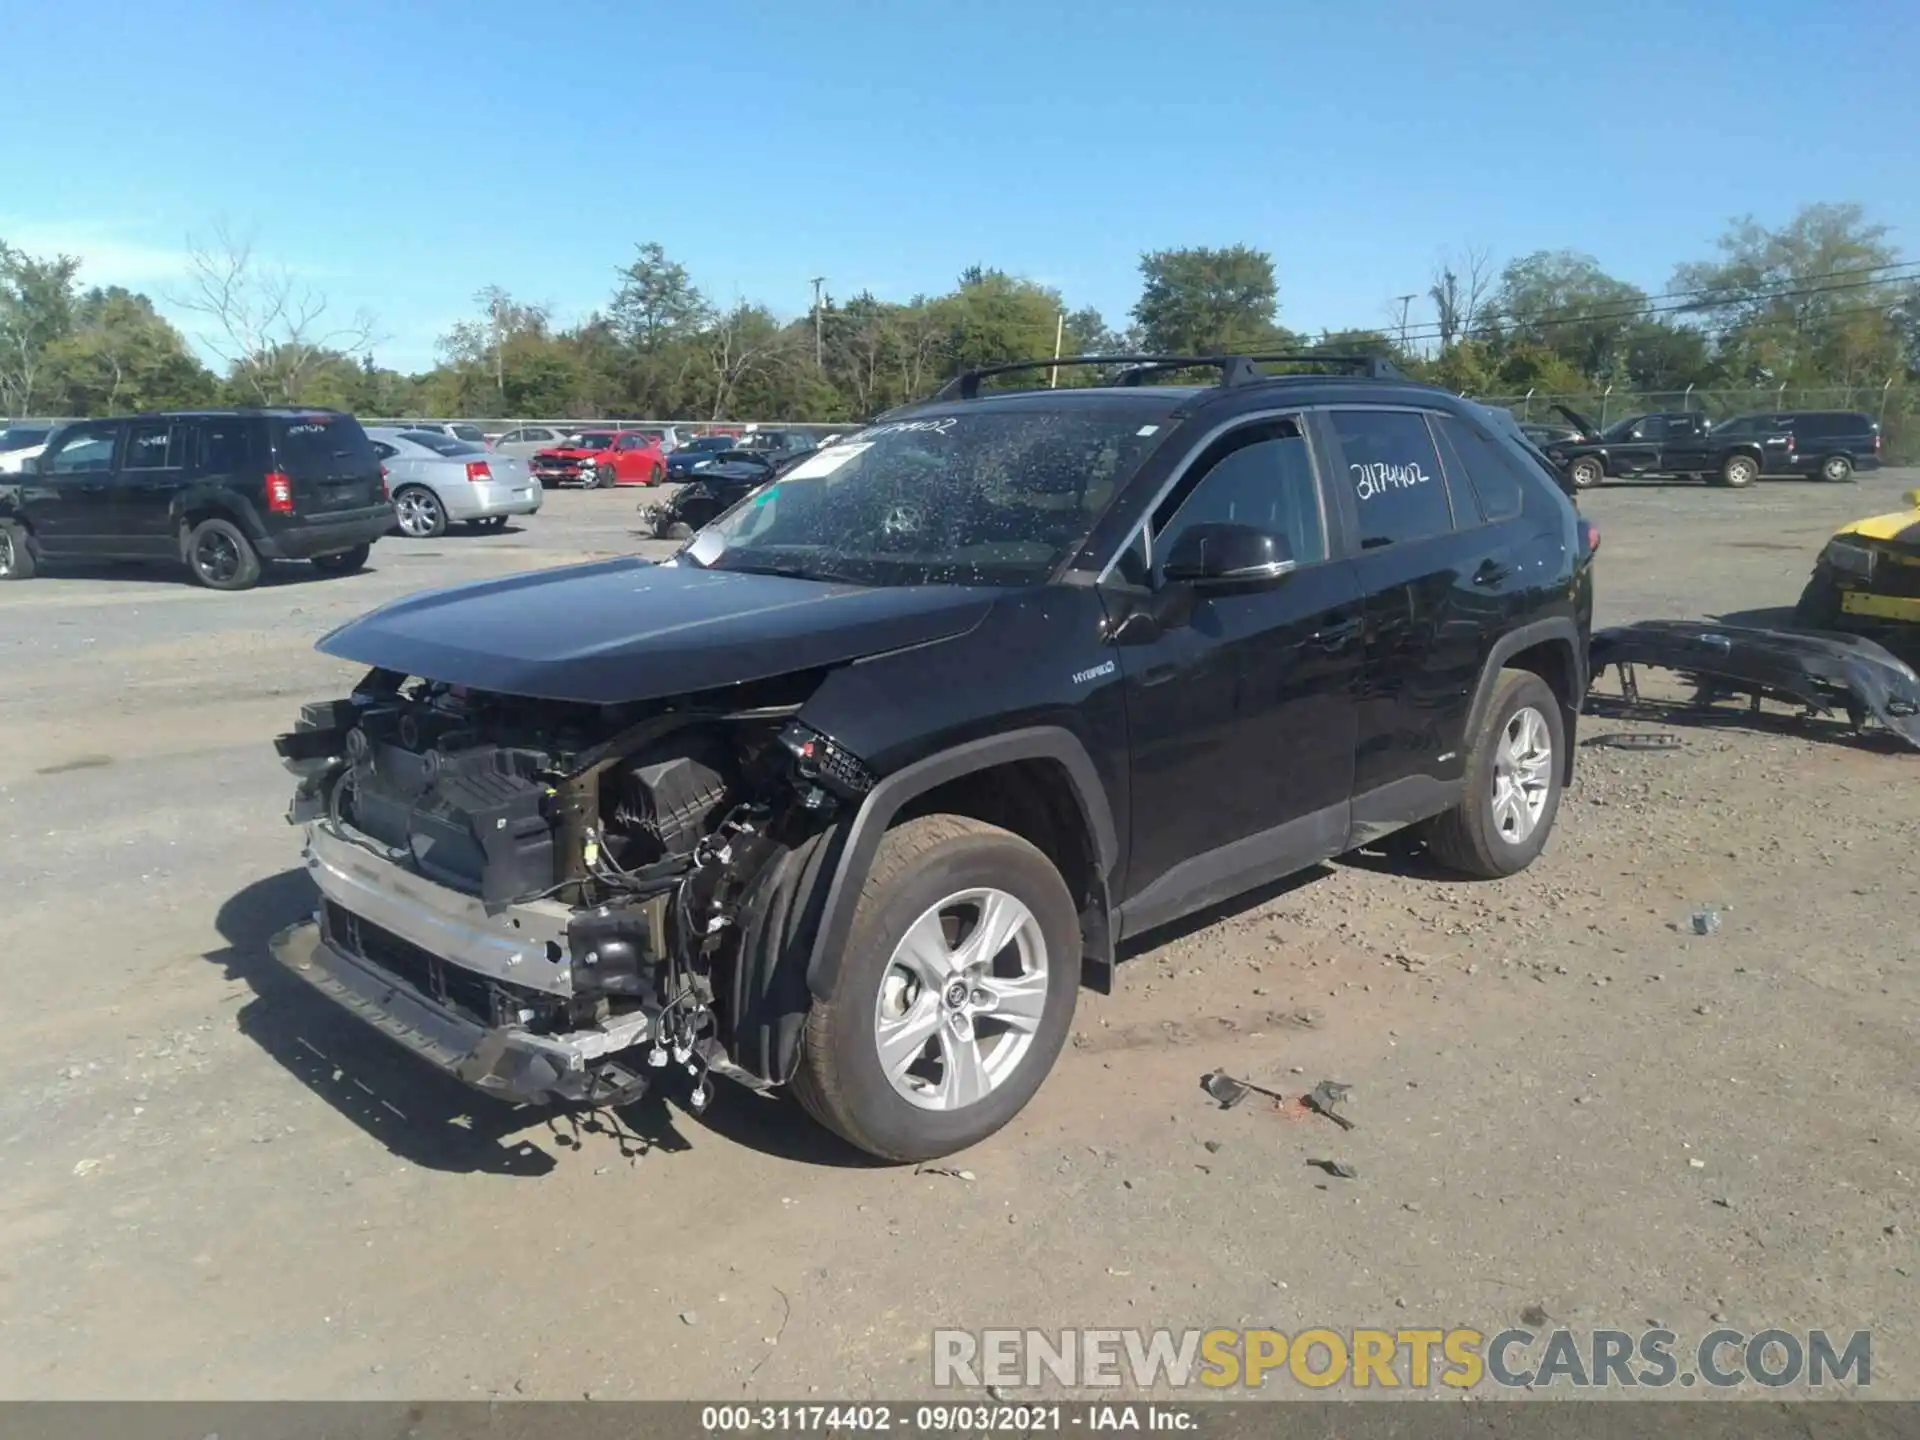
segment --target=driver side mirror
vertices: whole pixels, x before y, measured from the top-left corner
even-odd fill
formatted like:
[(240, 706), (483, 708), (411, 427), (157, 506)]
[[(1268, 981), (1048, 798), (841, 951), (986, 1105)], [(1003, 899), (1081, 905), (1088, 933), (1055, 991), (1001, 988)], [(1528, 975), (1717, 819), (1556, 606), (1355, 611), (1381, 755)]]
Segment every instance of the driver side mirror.
[(1277, 581), (1297, 567), (1287, 537), (1248, 526), (1233, 524), (1201, 524), (1190, 526), (1179, 535), (1161, 568), (1163, 577), (1170, 582), (1190, 584), (1198, 589), (1267, 584)]

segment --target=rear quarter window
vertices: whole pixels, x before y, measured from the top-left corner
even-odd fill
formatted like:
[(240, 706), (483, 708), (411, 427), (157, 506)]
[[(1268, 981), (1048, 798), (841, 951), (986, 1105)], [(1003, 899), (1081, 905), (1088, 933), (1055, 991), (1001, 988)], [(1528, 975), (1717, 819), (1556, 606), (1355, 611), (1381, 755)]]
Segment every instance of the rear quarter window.
[(1506, 447), (1478, 432), (1474, 427), (1450, 416), (1436, 415), (1430, 418), (1440, 439), (1444, 461), (1451, 476), (1457, 477), (1456, 494), (1476, 498), (1482, 519), (1490, 523), (1513, 518), (1523, 513), (1528, 477)]
[(350, 416), (316, 415), (304, 417), (276, 418), (272, 423), (274, 455), (277, 465), (292, 478), (313, 480), (346, 478), (378, 471), (379, 459), (371, 441), (357, 421)]

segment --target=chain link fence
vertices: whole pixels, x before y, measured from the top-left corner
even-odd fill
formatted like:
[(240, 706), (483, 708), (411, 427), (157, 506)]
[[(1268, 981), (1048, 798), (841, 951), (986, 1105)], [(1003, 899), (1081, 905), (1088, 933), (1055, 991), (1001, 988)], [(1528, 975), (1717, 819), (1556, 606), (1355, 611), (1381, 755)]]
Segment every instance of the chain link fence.
[(1883, 458), (1889, 464), (1920, 464), (1920, 386), (1889, 381), (1879, 385), (1815, 387), (1775, 386), (1657, 391), (1612, 388), (1565, 394), (1531, 391), (1521, 394), (1472, 396), (1476, 401), (1509, 409), (1524, 422), (1562, 422), (1555, 405), (1577, 412), (1602, 427), (1631, 415), (1662, 411), (1699, 412), (1717, 423), (1747, 413), (1805, 410), (1840, 410), (1866, 413), (1882, 424)]

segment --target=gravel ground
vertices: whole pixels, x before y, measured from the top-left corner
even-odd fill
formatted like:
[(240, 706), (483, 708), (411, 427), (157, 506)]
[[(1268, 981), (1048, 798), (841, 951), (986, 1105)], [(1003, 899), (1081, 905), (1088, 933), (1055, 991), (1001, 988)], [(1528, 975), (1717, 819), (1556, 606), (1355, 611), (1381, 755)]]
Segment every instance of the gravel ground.
[[(634, 491), (554, 495), (544, 514), (501, 535), (382, 542), (369, 573), (324, 581), (292, 569), (245, 597), (202, 593), (167, 575), (109, 568), (0, 590), (0, 888), (8, 1042), (0, 1050), (0, 1396), (52, 1398), (894, 1397), (929, 1393), (935, 1326), (1510, 1326), (1538, 1310), (1574, 1328), (1872, 1329), (1874, 1398), (1918, 1398), (1919, 930), (1913, 899), (1916, 756), (1826, 727), (1742, 720), (1684, 728), (1673, 752), (1586, 748), (1548, 853), (1527, 875), (1491, 886), (1445, 881), (1410, 860), (1364, 855), (1318, 869), (1138, 947), (1113, 997), (1082, 996), (1072, 1045), (1038, 1099), (1008, 1130), (937, 1174), (874, 1167), (819, 1135), (788, 1105), (725, 1088), (703, 1122), (663, 1099), (607, 1123), (504, 1109), (426, 1071), (273, 972), (263, 943), (309, 904), (271, 738), (303, 701), (339, 693), (355, 672), (311, 651), (319, 633), (380, 601), (420, 588), (630, 549)], [(1882, 472), (1853, 485), (1618, 486), (1582, 501), (1602, 527), (1600, 624), (1657, 616), (1759, 618), (1792, 601), (1834, 523), (1892, 507), (1914, 472)], [(1354, 1132), (1261, 1100), (1220, 1111), (1197, 1084), (1216, 1065), (1293, 1094), (1324, 1077), (1350, 1084)], [(1586, 736), (1650, 727), (1597, 717)], [(1721, 917), (1705, 936), (1690, 921), (1703, 905)], [(1351, 1180), (1309, 1166), (1343, 1159)]]

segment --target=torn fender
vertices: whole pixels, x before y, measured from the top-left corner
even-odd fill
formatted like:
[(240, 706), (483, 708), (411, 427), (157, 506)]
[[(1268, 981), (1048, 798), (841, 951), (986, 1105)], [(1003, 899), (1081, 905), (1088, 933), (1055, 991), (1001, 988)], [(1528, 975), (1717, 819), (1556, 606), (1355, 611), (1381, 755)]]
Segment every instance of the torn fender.
[(1825, 714), (1843, 710), (1858, 725), (1869, 715), (1920, 750), (1920, 675), (1882, 646), (1863, 638), (1827, 632), (1814, 633), (1714, 625), (1700, 622), (1659, 620), (1595, 631), (1588, 650), (1593, 674), (1608, 666), (1646, 665), (1728, 688), (1808, 705)]

